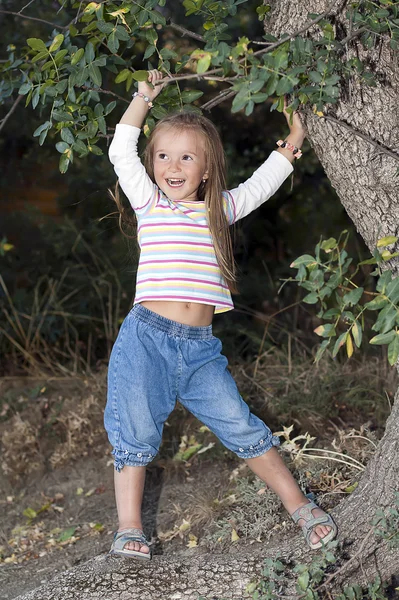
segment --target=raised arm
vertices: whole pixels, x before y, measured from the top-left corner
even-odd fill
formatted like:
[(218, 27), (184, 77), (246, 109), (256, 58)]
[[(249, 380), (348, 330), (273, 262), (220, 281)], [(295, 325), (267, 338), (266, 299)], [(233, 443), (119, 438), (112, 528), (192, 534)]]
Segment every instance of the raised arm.
[[(132, 100), (128, 108), (123, 115), (120, 122), (116, 127), (115, 135), (109, 149), (109, 156), (119, 180), (120, 185), (136, 213), (145, 212), (150, 205), (155, 195), (157, 188), (148, 175), (138, 155), (137, 145), (142, 126), (152, 101), (162, 89), (163, 85), (152, 87), (146, 82), (140, 82), (137, 94)], [(162, 78), (162, 74), (155, 70), (149, 72), (148, 81), (153, 83)]]
[[(260, 206), (274, 194), (293, 170), (292, 164), (295, 159), (293, 151), (285, 147), (272, 152), (268, 159), (256, 170), (250, 178), (233, 190), (228, 191), (228, 199), (230, 202), (230, 212), (232, 216), (231, 222), (234, 222), (244, 217)], [(297, 113), (294, 113), (292, 123), (290, 123), (290, 115), (284, 111), (290, 130), (290, 134), (284, 140), (298, 149), (300, 149), (306, 136), (306, 132)]]

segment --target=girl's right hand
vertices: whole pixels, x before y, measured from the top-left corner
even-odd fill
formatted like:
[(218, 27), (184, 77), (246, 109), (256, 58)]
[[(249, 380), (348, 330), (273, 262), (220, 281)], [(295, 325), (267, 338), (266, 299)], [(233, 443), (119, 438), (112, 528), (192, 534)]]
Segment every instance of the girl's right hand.
[[(157, 85), (154, 84), (166, 77), (165, 75), (158, 70), (154, 69), (148, 72), (148, 81), (140, 81), (138, 84), (138, 91), (153, 100), (157, 97), (162, 90), (167, 84), (167, 82)], [(150, 86), (151, 83), (154, 87)]]

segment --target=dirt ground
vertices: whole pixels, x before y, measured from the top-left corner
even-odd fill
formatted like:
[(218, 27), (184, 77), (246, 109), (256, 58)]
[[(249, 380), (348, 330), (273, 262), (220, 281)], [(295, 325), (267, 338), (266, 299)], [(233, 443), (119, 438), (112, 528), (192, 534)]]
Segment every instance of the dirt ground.
[[(104, 376), (89, 379), (57, 381), (0, 381), (0, 430), (2, 447), (0, 477), (0, 587), (2, 600), (10, 600), (43, 584), (60, 572), (109, 550), (116, 524), (116, 513), (113, 488), (113, 461), (102, 423)], [(148, 469), (143, 509), (144, 531), (151, 540), (154, 554), (180, 554), (189, 557), (206, 552), (235, 552), (242, 546), (265, 543), (270, 536), (289, 535), (293, 527), (279, 501), (261, 481), (253, 478), (245, 464), (223, 448), (213, 435), (179, 406), (166, 425), (161, 453)], [(330, 509), (355, 488), (359, 472), (347, 466), (323, 460), (291, 466), (304, 490), (316, 492), (318, 503)], [(334, 447), (366, 463), (378, 437), (370, 428), (360, 429), (362, 439), (340, 430), (328, 419), (322, 426), (325, 444), (337, 437)], [(319, 417), (314, 423), (321, 429)]]

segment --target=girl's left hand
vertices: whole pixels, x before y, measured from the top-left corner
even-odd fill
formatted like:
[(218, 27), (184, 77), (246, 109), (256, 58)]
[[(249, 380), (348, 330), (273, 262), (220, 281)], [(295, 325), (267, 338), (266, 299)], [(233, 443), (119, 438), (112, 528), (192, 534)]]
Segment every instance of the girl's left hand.
[[(289, 114), (286, 110), (288, 106), (287, 96), (284, 99), (284, 108), (283, 113), (286, 118), (290, 131), (291, 132), (303, 133), (304, 137), (306, 134), (306, 129), (302, 122), (298, 111), (294, 111), (293, 113)], [(292, 118), (292, 123), (291, 121)]]

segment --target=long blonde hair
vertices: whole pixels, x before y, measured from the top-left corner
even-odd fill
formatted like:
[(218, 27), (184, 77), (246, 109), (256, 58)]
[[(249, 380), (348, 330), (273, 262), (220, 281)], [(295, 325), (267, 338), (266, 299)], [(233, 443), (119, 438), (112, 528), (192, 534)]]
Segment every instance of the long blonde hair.
[[(224, 151), (218, 131), (212, 122), (200, 114), (187, 111), (169, 115), (160, 120), (150, 134), (144, 154), (144, 165), (149, 176), (154, 182), (154, 157), (155, 137), (160, 130), (168, 127), (178, 131), (190, 130), (201, 134), (205, 142), (206, 167), (208, 174), (208, 179), (200, 184), (197, 194), (198, 200), (204, 201), (206, 210), (207, 220), (215, 251), (216, 258), (221, 272), (231, 292), (237, 294), (237, 270), (233, 252), (233, 246), (226, 214), (222, 192), (226, 189), (226, 160)], [(136, 218), (122, 204), (117, 183), (115, 192), (112, 196), (118, 207), (120, 214), (120, 225), (122, 230), (123, 221), (133, 226)]]

